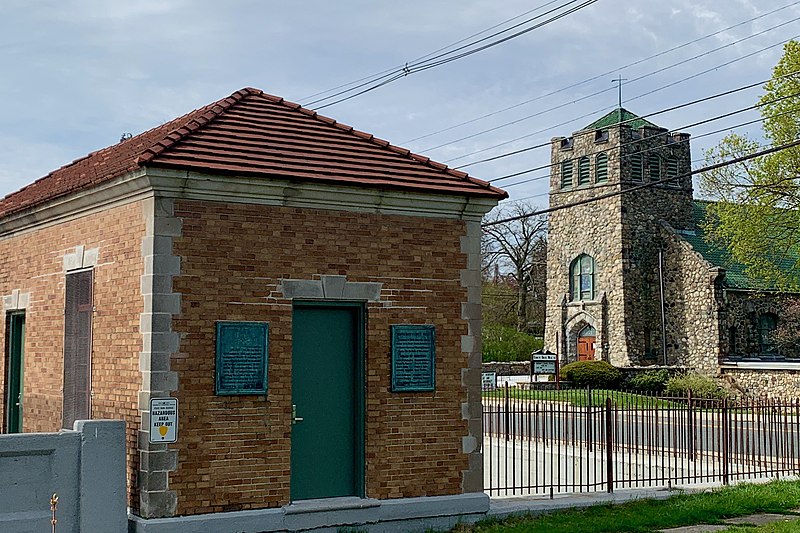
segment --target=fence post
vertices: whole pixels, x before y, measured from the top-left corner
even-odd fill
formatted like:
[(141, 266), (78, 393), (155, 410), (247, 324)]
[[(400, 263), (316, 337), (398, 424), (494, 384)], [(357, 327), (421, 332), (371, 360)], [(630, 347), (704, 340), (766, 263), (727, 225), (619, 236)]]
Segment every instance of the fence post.
[(614, 428), (614, 424), (611, 417), (612, 415), (612, 401), (610, 397), (606, 397), (606, 432), (605, 430), (607, 473), (607, 493), (613, 493), (614, 475), (613, 452)]
[(692, 397), (692, 391), (688, 389), (687, 394), (687, 447), (689, 462), (694, 461), (695, 455), (695, 434)]
[(504, 417), (505, 427), (505, 433), (506, 441), (510, 441), (510, 398), (509, 385), (508, 381), (505, 381), (505, 391), (504, 389), (505, 401)]
[(592, 401), (591, 386), (587, 384), (586, 392), (587, 396), (586, 411), (586, 435), (587, 447), (588, 451), (592, 451), (594, 449), (593, 442), (593, 414)]
[(729, 485), (729, 448), (728, 446), (730, 434), (729, 419), (729, 414), (728, 399), (724, 398), (722, 404), (721, 413), (722, 449), (722, 453), (723, 485)]

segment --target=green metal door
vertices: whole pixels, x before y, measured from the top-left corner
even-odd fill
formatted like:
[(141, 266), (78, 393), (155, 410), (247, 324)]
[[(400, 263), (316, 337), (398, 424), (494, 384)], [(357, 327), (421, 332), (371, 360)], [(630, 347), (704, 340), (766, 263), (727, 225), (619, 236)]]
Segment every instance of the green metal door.
[(363, 307), (359, 305), (296, 304), (293, 315), (293, 347), (292, 380), (293, 415), (291, 459), (291, 499), (296, 500), (363, 495), (363, 405), (363, 369)]
[(6, 427), (8, 433), (22, 433), (22, 407), (23, 361), (25, 326), (25, 313), (9, 313), (7, 317), (8, 330), (7, 339), (7, 352), (8, 370), (6, 384)]

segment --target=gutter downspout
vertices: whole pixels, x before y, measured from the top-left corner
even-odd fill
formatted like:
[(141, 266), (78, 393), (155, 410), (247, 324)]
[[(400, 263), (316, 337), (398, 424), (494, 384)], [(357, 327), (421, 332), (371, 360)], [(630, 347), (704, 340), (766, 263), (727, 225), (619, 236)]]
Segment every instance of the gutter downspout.
[(667, 359), (666, 327), (665, 310), (665, 297), (664, 278), (663, 255), (663, 248), (660, 247), (658, 253), (659, 280), (660, 298), (661, 325), (662, 343), (662, 364), (666, 366), (668, 364)]

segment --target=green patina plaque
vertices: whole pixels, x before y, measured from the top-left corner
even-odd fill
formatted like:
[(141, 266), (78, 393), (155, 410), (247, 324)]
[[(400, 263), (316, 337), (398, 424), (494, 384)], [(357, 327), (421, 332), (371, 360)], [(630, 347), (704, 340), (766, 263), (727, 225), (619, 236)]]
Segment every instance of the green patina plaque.
[(267, 388), (268, 323), (263, 322), (247, 322), (217, 321), (216, 326), (216, 395), (243, 395), (266, 394)]
[(435, 387), (435, 327), (430, 325), (392, 325), (391, 330), (392, 370), (392, 391), (396, 392), (413, 391), (433, 391)]

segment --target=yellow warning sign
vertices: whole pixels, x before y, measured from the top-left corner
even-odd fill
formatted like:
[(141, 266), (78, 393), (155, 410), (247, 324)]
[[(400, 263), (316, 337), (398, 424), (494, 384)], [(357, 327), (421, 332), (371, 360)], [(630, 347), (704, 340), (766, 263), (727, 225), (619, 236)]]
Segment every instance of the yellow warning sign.
[(177, 398), (151, 398), (150, 403), (150, 436), (149, 441), (152, 443), (173, 443), (177, 441), (178, 403)]

